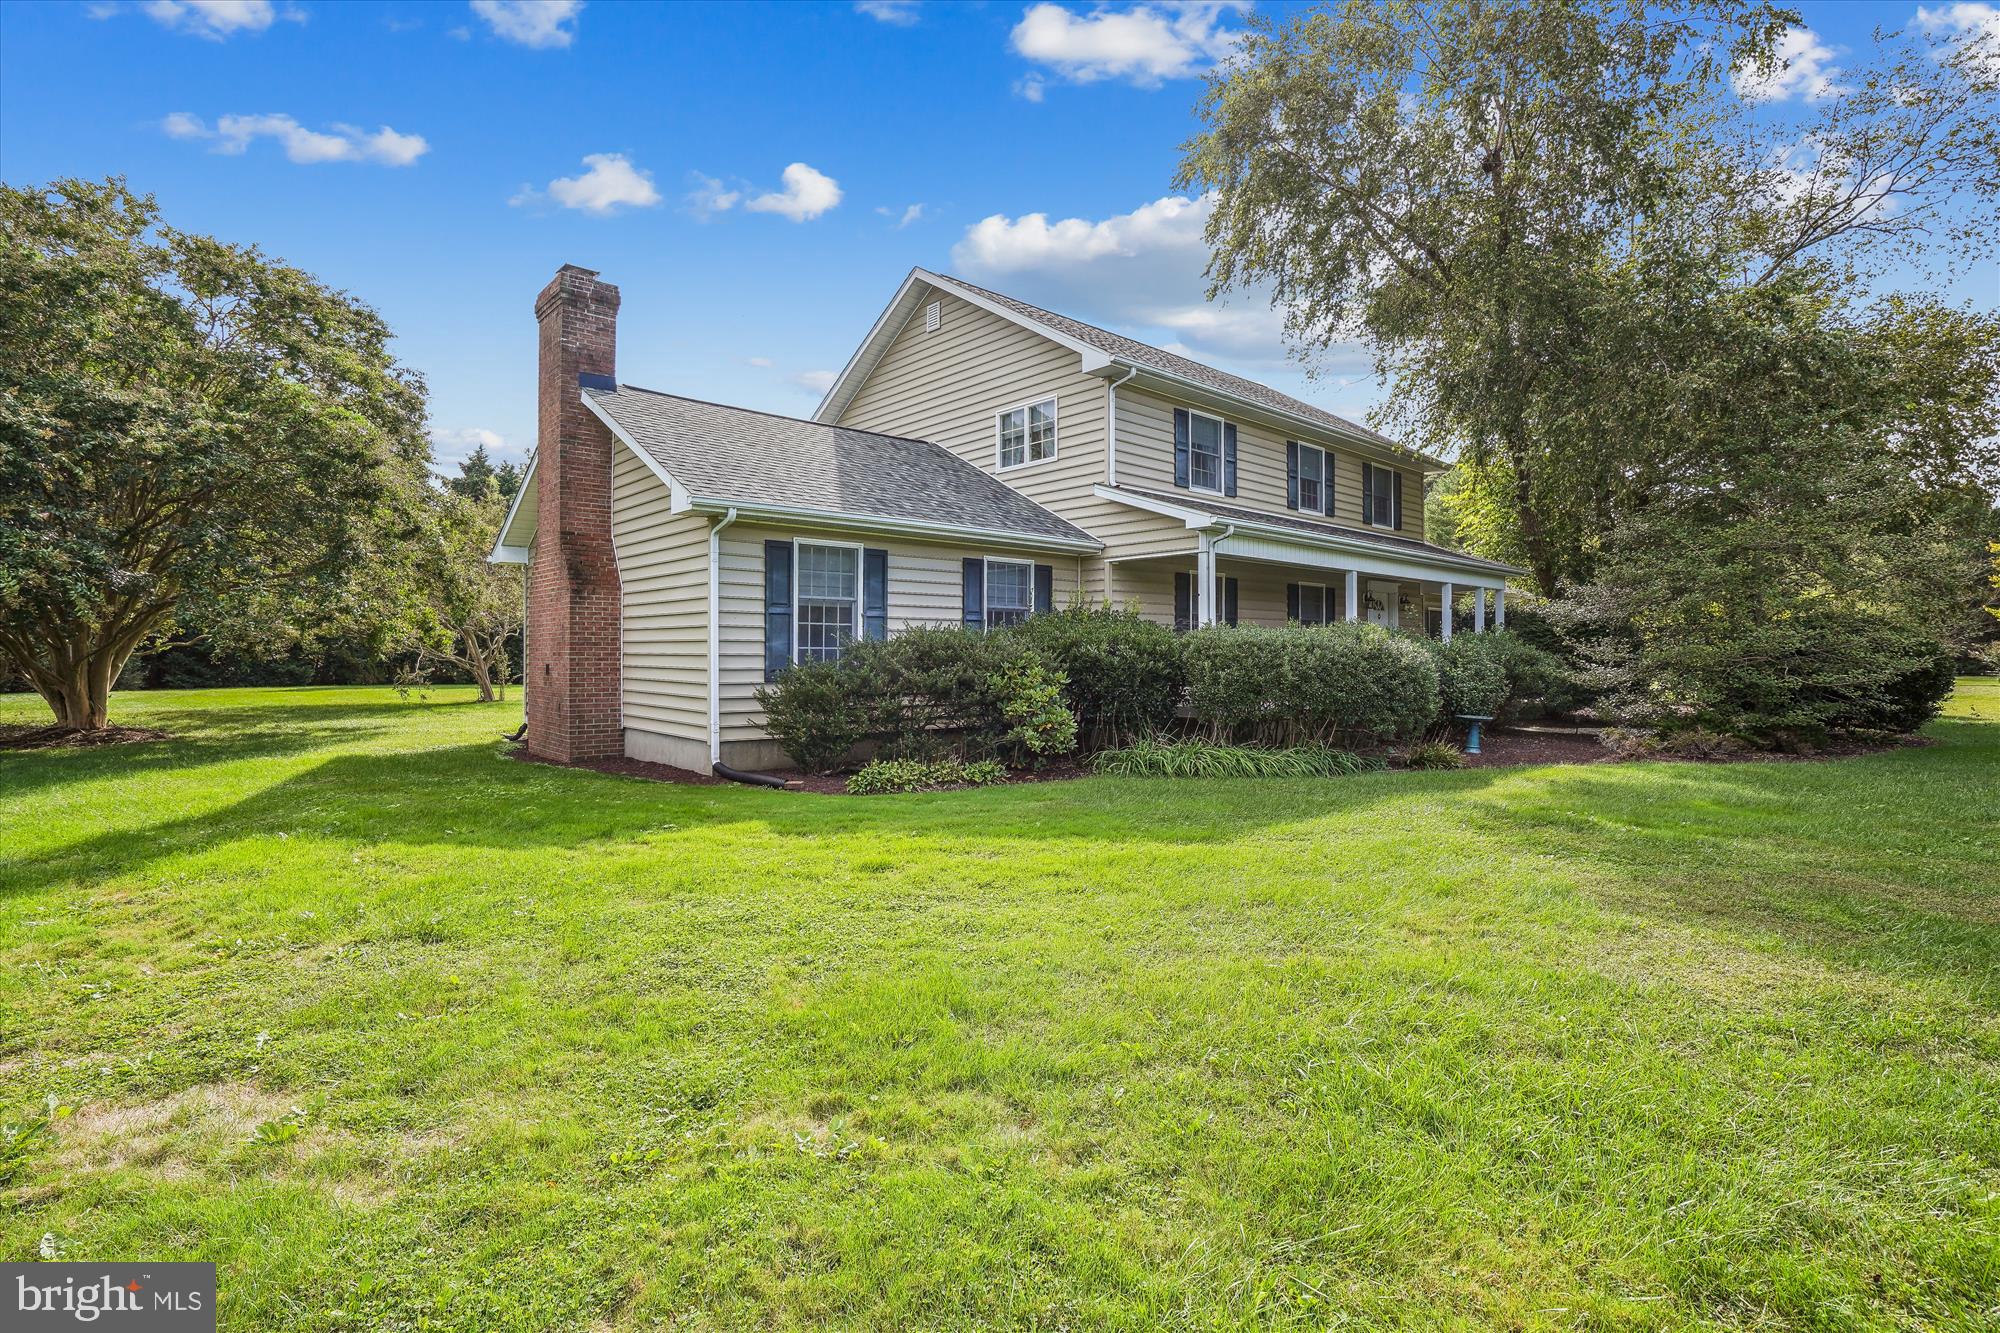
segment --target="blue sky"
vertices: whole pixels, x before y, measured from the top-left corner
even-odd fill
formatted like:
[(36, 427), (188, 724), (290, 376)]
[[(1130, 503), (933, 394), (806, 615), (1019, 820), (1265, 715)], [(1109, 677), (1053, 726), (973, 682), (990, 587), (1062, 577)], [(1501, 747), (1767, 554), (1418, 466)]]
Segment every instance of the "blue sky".
[[(1252, 302), (1214, 311), (1201, 303), (1200, 203), (1177, 198), (1170, 183), (1205, 70), (1241, 20), (1236, 7), (901, 3), (677, 5), (228, 0), (0, 4), (0, 173), (11, 184), (122, 173), (178, 226), (260, 246), (375, 305), (398, 333), (398, 355), (428, 376), (440, 458), (482, 439), (517, 458), (534, 440), (532, 297), (562, 262), (592, 266), (623, 289), (619, 375), (628, 382), (790, 414), (806, 415), (912, 264), (944, 269), (1229, 367), (1358, 417), (1378, 395), (1361, 356), (1335, 357), (1313, 383), (1285, 358), (1274, 315)], [(1826, 94), (1875, 28), (1910, 23), (1915, 4), (1805, 4), (1790, 74), (1767, 91), (1775, 115)], [(1968, 256), (1950, 294), (1992, 308), (2000, 273), (1990, 256)], [(1933, 22), (2000, 24), (1991, 4), (1934, 5)]]

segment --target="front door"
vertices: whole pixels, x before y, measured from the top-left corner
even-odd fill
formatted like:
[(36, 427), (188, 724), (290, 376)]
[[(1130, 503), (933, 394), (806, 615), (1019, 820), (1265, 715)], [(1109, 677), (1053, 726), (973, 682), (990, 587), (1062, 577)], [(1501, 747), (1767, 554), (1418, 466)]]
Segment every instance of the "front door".
[(1393, 583), (1381, 583), (1370, 581), (1365, 586), (1364, 606), (1366, 618), (1369, 622), (1393, 629), (1398, 625), (1399, 586)]

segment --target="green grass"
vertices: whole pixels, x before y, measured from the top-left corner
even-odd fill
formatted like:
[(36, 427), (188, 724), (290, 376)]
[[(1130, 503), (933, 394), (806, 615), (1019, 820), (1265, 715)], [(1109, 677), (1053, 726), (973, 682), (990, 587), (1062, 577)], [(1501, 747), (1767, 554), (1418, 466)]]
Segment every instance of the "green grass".
[[(0, 756), (0, 1118), (25, 1122), (51, 1093), (77, 1108), (34, 1142), (0, 1202), (0, 1260), (63, 1257), (217, 1260), (225, 1329), (1048, 1328), (1996, 1328), (2000, 1303), (2000, 686), (1967, 681), (1930, 747), (1820, 764), (1650, 764), (1355, 775), (1332, 781), (1113, 779), (864, 799), (661, 785), (509, 761), (497, 739), (519, 709), (357, 688), (121, 695), (114, 720), (168, 729), (170, 743)], [(0, 722), (37, 720), (35, 700), (0, 699)]]

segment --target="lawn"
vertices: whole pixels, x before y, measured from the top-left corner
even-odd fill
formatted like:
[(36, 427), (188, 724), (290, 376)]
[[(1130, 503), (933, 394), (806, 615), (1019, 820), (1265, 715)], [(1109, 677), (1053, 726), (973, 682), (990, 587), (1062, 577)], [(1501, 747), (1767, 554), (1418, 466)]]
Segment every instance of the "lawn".
[[(0, 1117), (21, 1122), (51, 1094), (73, 1107), (0, 1190), (0, 1257), (215, 1259), (225, 1329), (1046, 1328), (1996, 1328), (2000, 1311), (2000, 682), (1965, 681), (1929, 747), (1824, 763), (1546, 767), (1302, 781), (1089, 781), (873, 800), (660, 784), (513, 762), (498, 739), (519, 708), (358, 688), (122, 694), (113, 720), (168, 729), (176, 740), (97, 750), (0, 754)], [(39, 721), (36, 700), (6, 696), (0, 722)]]

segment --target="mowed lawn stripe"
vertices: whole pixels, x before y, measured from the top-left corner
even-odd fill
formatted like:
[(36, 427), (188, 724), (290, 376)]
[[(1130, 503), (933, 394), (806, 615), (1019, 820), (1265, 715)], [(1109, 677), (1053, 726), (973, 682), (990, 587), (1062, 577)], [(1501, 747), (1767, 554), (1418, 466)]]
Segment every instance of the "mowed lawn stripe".
[[(0, 1115), (20, 1122), (50, 1093), (78, 1109), (28, 1148), (0, 1207), (5, 1256), (216, 1258), (226, 1328), (1057, 1327), (1990, 1327), (2000, 1316), (2000, 691), (1994, 681), (1965, 681), (1928, 746), (1822, 763), (1648, 764), (1373, 775), (1321, 781), (1108, 779), (869, 800), (656, 784), (512, 761), (498, 739), (519, 713), (445, 688), (420, 703), (374, 688), (123, 694), (114, 720), (172, 732), (166, 743), (0, 756)], [(7, 696), (0, 722), (35, 720), (36, 700)]]

